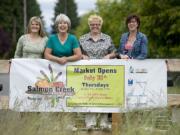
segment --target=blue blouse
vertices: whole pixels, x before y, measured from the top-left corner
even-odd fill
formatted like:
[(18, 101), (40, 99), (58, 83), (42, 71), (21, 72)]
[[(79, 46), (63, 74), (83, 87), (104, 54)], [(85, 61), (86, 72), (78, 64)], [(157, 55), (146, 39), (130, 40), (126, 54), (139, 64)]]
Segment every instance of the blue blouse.
[(127, 33), (125, 33), (121, 36), (120, 43), (118, 50), (117, 50), (119, 54), (126, 55), (127, 55), (131, 58), (136, 59), (145, 59), (147, 56), (147, 49), (148, 41), (146, 35), (140, 32), (137, 32), (136, 39), (133, 45), (133, 46), (132, 50), (126, 50), (125, 47), (126, 44), (128, 39), (129, 33), (128, 31)]

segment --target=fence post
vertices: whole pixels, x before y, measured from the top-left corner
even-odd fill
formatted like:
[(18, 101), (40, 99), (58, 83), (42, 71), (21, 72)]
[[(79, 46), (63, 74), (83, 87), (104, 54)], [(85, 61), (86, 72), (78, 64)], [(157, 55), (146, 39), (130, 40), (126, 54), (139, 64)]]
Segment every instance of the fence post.
[(112, 113), (112, 135), (121, 135), (121, 127), (123, 123), (123, 119), (121, 118), (123, 118), (123, 114), (121, 113)]

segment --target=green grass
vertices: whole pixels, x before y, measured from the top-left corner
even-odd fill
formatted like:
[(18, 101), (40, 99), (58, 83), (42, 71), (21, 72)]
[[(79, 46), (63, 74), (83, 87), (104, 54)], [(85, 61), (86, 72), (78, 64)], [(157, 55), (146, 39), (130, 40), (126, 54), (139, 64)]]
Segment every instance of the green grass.
[[(72, 113), (65, 113), (61, 112), (57, 113), (24, 113), (16, 112), (8, 110), (0, 110), (0, 135), (70, 135), (74, 134), (77, 135), (81, 135), (80, 132), (73, 133), (72, 131), (68, 130), (67, 129), (67, 125), (71, 124), (76, 121), (76, 125), (81, 128), (84, 126), (84, 119), (82, 114), (80, 113), (76, 114)], [(179, 135), (180, 133), (180, 123), (173, 123), (171, 120), (171, 111), (166, 108), (162, 108), (160, 109), (146, 110), (129, 112), (123, 115), (123, 123), (121, 126), (119, 123), (120, 132), (115, 133), (114, 135)], [(168, 94), (180, 94), (180, 88), (179, 86), (176, 86), (172, 87), (168, 87)]]
[(180, 86), (175, 86), (173, 87), (168, 87), (168, 94), (180, 94)]
[(180, 131), (180, 123), (173, 123), (171, 120), (171, 112), (170, 110), (161, 108), (161, 109), (146, 110), (129, 112), (125, 114), (124, 115), (123, 125), (122, 125), (120, 133), (117, 133), (117, 135), (126, 135), (179, 135)]
[(68, 131), (66, 128), (68, 124), (72, 123), (72, 119), (73, 115), (69, 113), (23, 113), (15, 112), (8, 110), (1, 110), (0, 113), (0, 135), (66, 135), (71, 134), (69, 129)]
[(179, 73), (175, 72), (171, 72), (170, 74), (169, 72), (169, 77), (172, 79), (173, 87), (168, 87), (168, 94), (180, 94), (180, 73), (178, 72)]
[[(78, 120), (81, 116), (76, 114), (74, 118), (74, 113), (21, 113), (8, 110), (0, 110), (0, 135), (71, 135), (74, 133), (71, 131), (66, 129), (67, 125), (72, 123), (74, 121), (78, 122), (75, 124), (79, 125), (78, 124), (82, 126), (82, 120)], [(124, 114), (123, 117), (123, 124), (119, 125), (120, 130), (121, 131), (113, 134), (115, 135), (179, 135), (180, 131), (180, 123), (173, 123), (171, 120), (171, 112), (169, 109), (165, 108), (158, 108), (160, 109), (146, 110), (129, 112)], [(80, 132), (76, 132), (75, 135), (81, 135)]]

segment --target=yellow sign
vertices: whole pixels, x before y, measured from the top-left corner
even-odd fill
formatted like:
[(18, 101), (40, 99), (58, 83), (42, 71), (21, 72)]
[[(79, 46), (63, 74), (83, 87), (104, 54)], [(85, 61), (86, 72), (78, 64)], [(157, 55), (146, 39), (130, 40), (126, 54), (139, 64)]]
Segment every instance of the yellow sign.
[(125, 82), (124, 77), (125, 79), (125, 69), (124, 65), (70, 65), (68, 66), (67, 67), (67, 85), (68, 87), (72, 86), (75, 90), (75, 95), (67, 99), (67, 106), (70, 107), (76, 107), (80, 106), (89, 107), (89, 106), (94, 107), (117, 107), (124, 106), (124, 93), (125, 85), (124, 87)]

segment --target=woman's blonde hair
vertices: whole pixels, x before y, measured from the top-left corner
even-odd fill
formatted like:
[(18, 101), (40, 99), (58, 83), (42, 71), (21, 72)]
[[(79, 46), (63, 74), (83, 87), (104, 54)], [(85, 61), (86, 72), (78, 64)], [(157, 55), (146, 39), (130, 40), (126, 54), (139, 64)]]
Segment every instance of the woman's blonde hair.
[(90, 24), (93, 20), (97, 20), (100, 21), (101, 27), (103, 23), (103, 20), (101, 16), (94, 14), (95, 15), (90, 15), (88, 19), (88, 23), (90, 26)]
[(34, 16), (30, 18), (27, 29), (27, 33), (31, 33), (31, 25), (33, 21), (37, 22), (39, 25), (40, 26), (39, 35), (42, 37), (46, 36), (46, 33), (45, 33), (43, 24), (41, 18), (37, 16)]
[(64, 14), (60, 13), (56, 18), (55, 23), (55, 27), (58, 32), (58, 25), (61, 21), (65, 21), (68, 25), (68, 30), (70, 30), (71, 24), (71, 22), (68, 16)]

